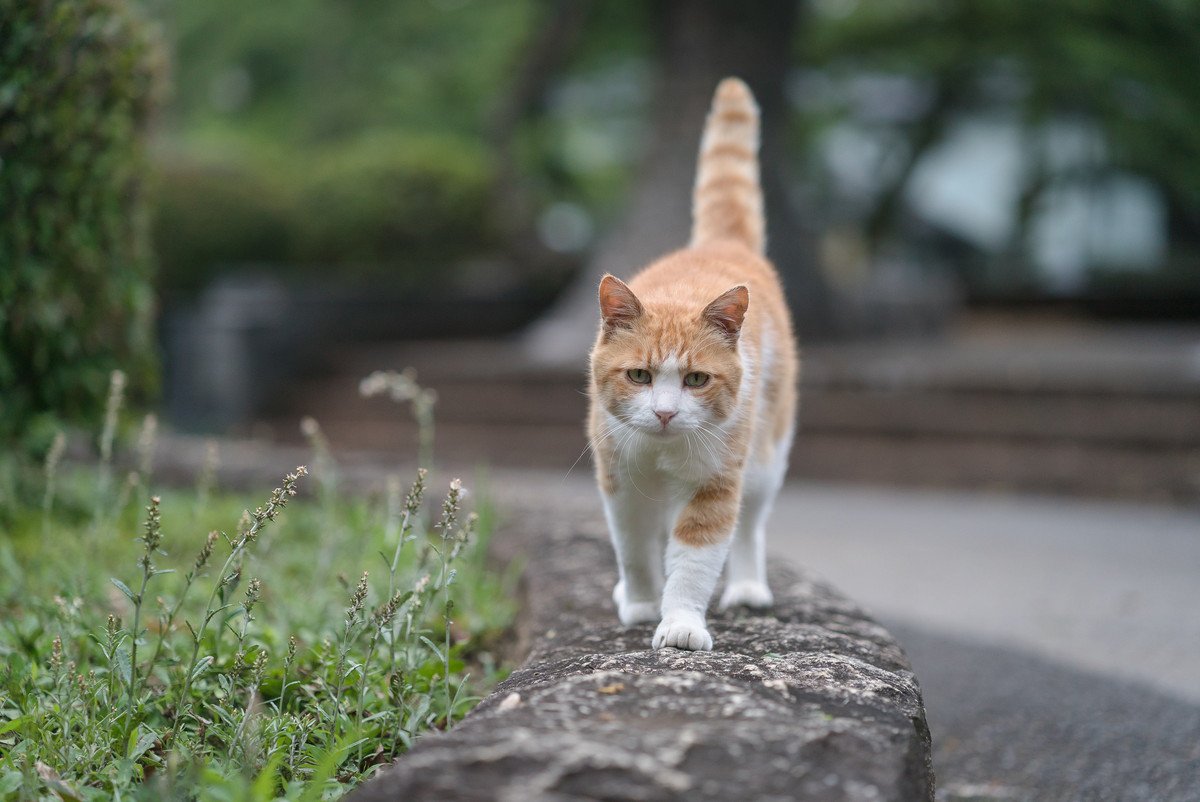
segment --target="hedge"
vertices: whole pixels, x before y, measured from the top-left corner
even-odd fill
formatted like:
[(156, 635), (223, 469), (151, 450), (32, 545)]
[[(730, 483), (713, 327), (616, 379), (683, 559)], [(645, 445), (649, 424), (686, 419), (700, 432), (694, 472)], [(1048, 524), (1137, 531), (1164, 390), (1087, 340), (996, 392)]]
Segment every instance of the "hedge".
[(186, 297), (197, 292), (222, 271), (250, 264), (284, 278), (325, 273), (334, 265), (341, 280), (381, 279), (401, 283), (437, 272), (459, 260), (497, 247), (497, 237), (489, 219), (490, 167), (480, 144), (459, 138), (415, 135), (399, 131), (379, 131), (320, 147), (278, 150), (267, 158), (256, 155), (254, 148), (228, 149), (219, 155), (168, 154), (156, 167), (153, 195), (155, 249), (161, 264), (161, 289), (168, 298)]
[(18, 444), (21, 450), (42, 449), (63, 422), (98, 423), (112, 369), (120, 368), (128, 375), (134, 392), (152, 392), (157, 371), (152, 332), (152, 261), (142, 187), (142, 145), (147, 124), (159, 96), (163, 59), (155, 36), (126, 0), (0, 0), (0, 211), (0, 410), (0, 443)]

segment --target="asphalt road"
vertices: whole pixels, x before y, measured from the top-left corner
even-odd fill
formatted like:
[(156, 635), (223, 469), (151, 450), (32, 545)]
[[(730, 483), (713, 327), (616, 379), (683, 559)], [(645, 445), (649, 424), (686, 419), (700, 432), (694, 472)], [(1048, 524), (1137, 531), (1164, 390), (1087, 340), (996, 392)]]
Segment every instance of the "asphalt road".
[(1097, 800), (1200, 800), (1200, 512), (1163, 507), (1039, 498), (789, 485), (771, 522), (773, 552), (818, 571), (870, 610), (893, 631), (908, 652), (923, 688), (934, 745), (940, 799)]
[(1019, 650), (949, 636), (884, 620), (908, 652), (922, 687), (933, 744), (939, 800), (1028, 800), (1032, 802), (1067, 800), (1112, 800), (1116, 802), (1167, 802), (1200, 800), (1200, 705), (1132, 683), (1077, 669)]

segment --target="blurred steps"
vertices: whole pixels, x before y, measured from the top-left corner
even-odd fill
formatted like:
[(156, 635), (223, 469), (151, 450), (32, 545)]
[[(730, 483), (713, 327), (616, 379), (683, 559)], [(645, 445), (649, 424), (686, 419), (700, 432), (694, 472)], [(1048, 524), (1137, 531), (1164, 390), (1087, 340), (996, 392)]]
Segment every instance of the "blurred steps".
[[(814, 480), (1001, 489), (1193, 502), (1200, 499), (1200, 329), (1105, 329), (1098, 331), (977, 332), (945, 341), (820, 346), (805, 351), (799, 433), (792, 457), (792, 477)], [(417, 436), (408, 411), (386, 400), (359, 398), (357, 382), (374, 369), (416, 367), (420, 383), (438, 390), (436, 451), (440, 461), (457, 464), (487, 463), (567, 471), (586, 447), (582, 424), (587, 406), (584, 365), (577, 372), (529, 365), (509, 342), (401, 343), (336, 349), (289, 390), (267, 417), (277, 439), (297, 441), (300, 416), (316, 416), (337, 448), (415, 454)], [(591, 471), (586, 455), (574, 470)]]

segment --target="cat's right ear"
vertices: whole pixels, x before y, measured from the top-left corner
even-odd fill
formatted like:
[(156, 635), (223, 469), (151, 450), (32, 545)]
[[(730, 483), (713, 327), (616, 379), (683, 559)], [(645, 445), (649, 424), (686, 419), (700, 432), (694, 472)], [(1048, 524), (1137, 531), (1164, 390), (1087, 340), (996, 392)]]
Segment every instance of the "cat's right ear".
[(643, 307), (638, 299), (626, 284), (610, 274), (605, 274), (599, 283), (599, 304), (605, 330), (610, 331), (617, 328), (627, 328), (643, 314)]

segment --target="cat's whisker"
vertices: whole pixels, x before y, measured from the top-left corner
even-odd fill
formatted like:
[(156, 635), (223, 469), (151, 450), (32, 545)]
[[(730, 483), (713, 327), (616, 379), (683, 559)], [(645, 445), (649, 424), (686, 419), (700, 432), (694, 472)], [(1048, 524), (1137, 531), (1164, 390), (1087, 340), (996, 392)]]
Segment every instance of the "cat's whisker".
[(579, 463), (587, 453), (594, 449), (590, 441), (584, 448), (565, 473), (560, 480), (560, 487), (565, 481), (571, 472)]
[[(590, 451), (594, 451), (594, 446), (593, 441), (589, 439), (583, 450), (564, 474), (560, 481), (560, 485), (562, 485), (571, 472), (588, 453)], [(616, 425), (602, 420), (596, 435), (596, 441), (607, 439), (613, 435)]]
[[(563, 478), (558, 480), (559, 485), (563, 484), (578, 464), (588, 452), (595, 450), (593, 442), (589, 440), (575, 460), (563, 475)], [(606, 438), (612, 436), (614, 426), (603, 419), (600, 423), (600, 428), (596, 435), (596, 441), (601, 441)]]
[(641, 460), (635, 460), (634, 464), (637, 469), (639, 474), (645, 479), (646, 478), (645, 474), (642, 469)]
[[(728, 456), (728, 446), (715, 434), (704, 427), (704, 424), (700, 423), (697, 427), (697, 432), (700, 437), (700, 441), (714, 462), (721, 462), (723, 458)], [(717, 445), (721, 450), (719, 451), (713, 447), (712, 439), (717, 439)]]
[(723, 454), (727, 455), (732, 453), (732, 447), (726, 433), (707, 424), (701, 424), (705, 433), (721, 450)]
[[(653, 501), (660, 500), (646, 494), (637, 483), (633, 476), (632, 472), (626, 469), (625, 476), (638, 493), (648, 500)], [(622, 442), (622, 446), (632, 441), (636, 438), (640, 437), (640, 433), (636, 428), (630, 427), (628, 435)], [(641, 468), (640, 461), (633, 459), (634, 466), (642, 476), (643, 478), (647, 478)], [(626, 452), (622, 452), (621, 460), (630, 455)], [(621, 462), (619, 459), (618, 465), (620, 468)]]
[(697, 432), (700, 446), (704, 449), (709, 458), (716, 462), (719, 458), (703, 432)]

